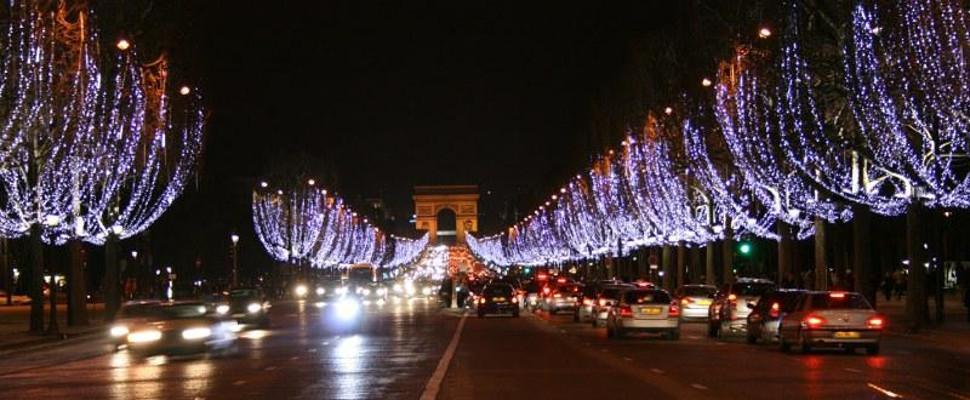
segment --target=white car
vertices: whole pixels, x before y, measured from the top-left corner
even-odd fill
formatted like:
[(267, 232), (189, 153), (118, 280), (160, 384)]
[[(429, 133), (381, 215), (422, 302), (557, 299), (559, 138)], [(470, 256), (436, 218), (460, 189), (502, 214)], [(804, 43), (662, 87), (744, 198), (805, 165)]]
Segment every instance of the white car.
[(807, 353), (817, 347), (833, 347), (846, 349), (851, 352), (858, 348), (864, 348), (868, 354), (879, 354), (881, 335), (886, 323), (884, 317), (878, 315), (865, 298), (860, 293), (846, 292), (807, 292), (800, 295), (792, 312), (783, 317), (779, 329), (780, 348), (784, 351), (789, 350), (793, 344), (797, 344), (802, 353)]
[(680, 308), (677, 301), (673, 299), (666, 291), (657, 289), (629, 289), (621, 292), (617, 303), (609, 308), (607, 322), (607, 338), (622, 338), (631, 332), (659, 333), (669, 339), (676, 340), (680, 339)]

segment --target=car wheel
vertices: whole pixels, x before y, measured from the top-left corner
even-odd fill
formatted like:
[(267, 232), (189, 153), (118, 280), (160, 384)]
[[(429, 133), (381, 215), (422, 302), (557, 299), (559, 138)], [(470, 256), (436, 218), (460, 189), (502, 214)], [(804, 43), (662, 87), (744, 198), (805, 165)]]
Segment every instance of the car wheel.
[(875, 355), (879, 354), (880, 350), (880, 344), (875, 344), (866, 346), (866, 353), (869, 355)]
[(783, 335), (779, 335), (779, 342), (780, 350), (783, 352), (789, 352), (791, 348), (791, 346), (785, 339)]
[(807, 354), (811, 352), (812, 350), (811, 345), (807, 339), (802, 335), (799, 335), (799, 348), (801, 353), (803, 354)]
[(680, 331), (678, 327), (677, 329), (673, 329), (669, 334), (669, 339), (674, 340), (679, 340), (680, 338)]

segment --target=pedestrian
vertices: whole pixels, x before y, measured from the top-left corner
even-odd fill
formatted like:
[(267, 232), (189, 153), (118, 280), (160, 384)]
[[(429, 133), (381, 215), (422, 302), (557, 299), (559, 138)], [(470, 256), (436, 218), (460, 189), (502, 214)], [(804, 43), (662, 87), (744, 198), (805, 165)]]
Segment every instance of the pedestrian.
[(970, 284), (965, 284), (964, 287), (964, 304), (967, 309), (967, 315), (968, 323), (970, 323)]
[(882, 283), (882, 289), (885, 299), (887, 302), (891, 300), (894, 284), (894, 282), (891, 273), (887, 272)]

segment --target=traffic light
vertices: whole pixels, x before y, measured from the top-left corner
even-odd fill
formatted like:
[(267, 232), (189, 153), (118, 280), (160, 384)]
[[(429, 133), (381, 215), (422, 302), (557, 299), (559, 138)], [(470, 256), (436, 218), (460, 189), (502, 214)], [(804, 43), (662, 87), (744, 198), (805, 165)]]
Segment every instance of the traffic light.
[(531, 272), (531, 268), (527, 267), (525, 268), (524, 269), (524, 273), (525, 275), (529, 275)]
[(742, 255), (746, 256), (750, 254), (752, 250), (752, 246), (750, 242), (741, 242), (738, 249), (741, 255)]

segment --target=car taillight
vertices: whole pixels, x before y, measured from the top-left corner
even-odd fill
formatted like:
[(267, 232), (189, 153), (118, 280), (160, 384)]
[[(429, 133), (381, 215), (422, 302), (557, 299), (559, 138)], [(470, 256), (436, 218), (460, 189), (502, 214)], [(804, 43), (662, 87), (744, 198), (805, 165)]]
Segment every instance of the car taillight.
[(681, 304), (684, 306), (686, 306), (692, 303), (692, 300), (689, 298), (684, 298), (681, 300)]
[(621, 306), (620, 309), (620, 316), (625, 318), (629, 318), (633, 316), (631, 307), (629, 306)]
[(769, 316), (772, 318), (778, 318), (780, 314), (780, 307), (779, 303), (775, 302), (774, 304), (773, 302), (769, 312)]
[(548, 295), (550, 293), (551, 289), (548, 287), (544, 287), (543, 289), (543, 293)]
[(518, 297), (512, 297), (511, 300), (512, 303), (518, 303), (519, 300)]
[(479, 301), (480, 304), (484, 304), (486, 303), (486, 299), (483, 297), (484, 298), (480, 298)]
[(805, 317), (803, 321), (804, 325), (810, 328), (816, 328), (821, 326), (825, 324), (825, 319), (819, 316), (811, 315)]
[(676, 317), (680, 315), (680, 312), (678, 304), (676, 301), (671, 301), (668, 312), (668, 317)]
[(557, 293), (552, 296), (555, 298), (560, 298), (563, 296), (559, 293)]
[(732, 302), (735, 302), (737, 300), (737, 296), (735, 294), (731, 294), (728, 296), (728, 300)]
[(836, 298), (841, 299), (845, 297), (845, 293), (843, 292), (831, 292), (830, 295), (831, 298)]
[(870, 317), (867, 321), (867, 326), (871, 328), (880, 329), (884, 327), (885, 322), (883, 318), (878, 316), (873, 316), (875, 317)]
[(583, 299), (583, 305), (592, 305), (593, 303), (591, 299)]
[(601, 306), (601, 307), (606, 305), (606, 300), (604, 299), (599, 299), (598, 302), (599, 306)]

